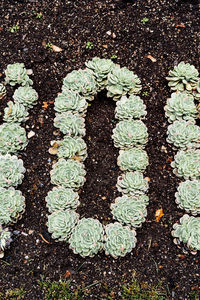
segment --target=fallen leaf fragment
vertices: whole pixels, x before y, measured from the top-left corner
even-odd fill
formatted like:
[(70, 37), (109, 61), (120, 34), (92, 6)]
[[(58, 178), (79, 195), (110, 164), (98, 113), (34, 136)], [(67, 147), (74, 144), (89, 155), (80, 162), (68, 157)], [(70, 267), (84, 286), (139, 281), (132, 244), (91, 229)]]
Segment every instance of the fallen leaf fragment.
[(51, 44), (50, 47), (54, 52), (59, 52), (63, 51), (63, 49), (55, 45)]
[(156, 62), (157, 61), (152, 55), (148, 55), (145, 57), (149, 58), (152, 62)]
[(47, 102), (43, 102), (42, 108), (45, 110), (48, 108), (48, 103)]
[(145, 177), (145, 179), (149, 182), (152, 180), (148, 177)]
[(67, 278), (71, 276), (71, 275), (70, 271), (66, 271), (66, 273), (64, 275), (65, 278)]
[(158, 221), (164, 216), (163, 211), (163, 209), (161, 208), (157, 210), (156, 211), (155, 215), (156, 219), (156, 222), (160, 222)]
[(50, 147), (48, 151), (51, 155), (56, 155), (58, 153), (58, 149), (54, 147)]
[(109, 46), (105, 44), (104, 46), (103, 44), (103, 48), (107, 49), (108, 47)]
[(50, 244), (50, 242), (45, 239), (42, 234), (39, 234), (39, 235), (42, 239), (42, 240), (48, 244)]
[(183, 24), (178, 24), (177, 23), (176, 28), (184, 28), (187, 27)]

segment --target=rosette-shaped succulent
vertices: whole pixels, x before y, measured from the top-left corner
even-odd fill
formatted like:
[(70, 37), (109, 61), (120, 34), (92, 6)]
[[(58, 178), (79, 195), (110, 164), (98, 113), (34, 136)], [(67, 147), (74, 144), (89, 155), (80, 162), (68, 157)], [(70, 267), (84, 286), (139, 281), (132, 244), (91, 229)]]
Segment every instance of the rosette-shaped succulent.
[(70, 236), (69, 243), (70, 243), (69, 248), (72, 249), (75, 254), (79, 254), (83, 257), (89, 256), (92, 257), (100, 250), (103, 248), (103, 227), (101, 223), (98, 220), (90, 218), (82, 218), (78, 223), (74, 229), (72, 231), (71, 238)]
[(118, 177), (117, 183), (116, 187), (117, 186), (118, 191), (124, 193), (122, 194), (134, 195), (132, 196), (139, 195), (145, 193), (148, 189), (148, 183), (147, 179), (144, 178), (142, 173), (138, 171), (134, 171), (136, 172), (127, 172)]
[(27, 146), (28, 141), (26, 136), (26, 132), (24, 128), (22, 127), (17, 123), (5, 123), (1, 125), (0, 126), (0, 154), (12, 153), (16, 153), (17, 151), (22, 150)]
[(197, 70), (194, 66), (189, 64), (182, 61), (178, 65), (174, 67), (174, 69), (169, 71), (169, 76), (165, 78), (170, 82), (168, 84), (172, 91), (173, 90), (182, 91), (186, 90), (188, 91), (192, 91), (195, 87), (199, 79), (199, 77), (198, 79), (199, 74)]
[(120, 66), (119, 65), (115, 65), (112, 69), (108, 76), (107, 86), (106, 87), (108, 91), (107, 94), (108, 97), (112, 97), (115, 101), (119, 100), (122, 96), (129, 94), (129, 95), (134, 94), (138, 94), (140, 91), (142, 87), (141, 86), (141, 82), (137, 75), (136, 75), (125, 67), (120, 68)]
[(16, 186), (22, 183), (22, 180), (24, 176), (23, 174), (25, 173), (25, 169), (23, 166), (23, 162), (22, 160), (17, 158), (18, 157), (14, 155), (12, 156), (9, 154), (5, 154), (7, 155), (0, 155), (0, 187), (5, 187)]
[(192, 251), (193, 254), (196, 254), (196, 250), (200, 250), (200, 218), (198, 217), (190, 216), (186, 214), (181, 218), (180, 219), (180, 224), (177, 223), (173, 225), (173, 227), (172, 236), (176, 238), (175, 239), (174, 241), (177, 245), (177, 239), (181, 242), (186, 243), (188, 248)]
[(171, 164), (171, 165), (174, 169), (173, 172), (176, 176), (180, 177), (184, 177), (186, 179), (195, 179), (200, 180), (200, 151), (199, 149), (195, 150), (194, 149), (190, 149), (185, 151), (181, 150), (175, 155), (174, 160)]
[(129, 197), (125, 195), (124, 196), (116, 198), (114, 203), (111, 204), (111, 212), (114, 218), (115, 219), (120, 222), (126, 225), (130, 225), (133, 227), (141, 227), (141, 225), (145, 220), (146, 215), (147, 217), (147, 211), (145, 203), (142, 201), (138, 201), (138, 199), (134, 197)]
[(122, 120), (127, 119), (140, 119), (145, 117), (147, 113), (146, 109), (146, 105), (144, 105), (143, 101), (140, 97), (135, 95), (131, 95), (128, 99), (126, 96), (122, 96), (122, 98), (117, 102), (115, 112), (115, 118)]
[(200, 181), (196, 180), (190, 181), (191, 180), (187, 180), (185, 181), (180, 183), (178, 189), (178, 190), (175, 194), (176, 198), (176, 202), (181, 209), (185, 209), (187, 211), (185, 212), (191, 213), (194, 215), (200, 214)]
[(59, 161), (53, 165), (53, 168), (50, 173), (51, 175), (51, 180), (52, 184), (59, 185), (60, 185), (67, 188), (78, 189), (84, 185), (86, 172), (83, 164), (79, 162), (72, 159), (66, 160), (61, 158), (61, 159), (57, 160)]
[(3, 229), (1, 224), (0, 226), (0, 258), (3, 258), (4, 254), (4, 252), (5, 248), (9, 247), (9, 246), (12, 241), (11, 236), (11, 232), (9, 232), (8, 228)]
[(16, 84), (20, 84), (23, 86), (28, 85), (32, 85), (33, 83), (31, 79), (29, 78), (28, 73), (23, 63), (16, 63), (14, 64), (10, 64), (8, 65), (6, 70), (5, 71), (6, 78), (5, 79), (6, 83), (10, 84), (11, 86), (15, 86)]
[(81, 97), (76, 91), (68, 90), (66, 89), (56, 97), (54, 105), (55, 112), (56, 111), (60, 113), (68, 111), (70, 111), (73, 113), (78, 113), (82, 116), (85, 116), (88, 105), (88, 104), (85, 98)]
[(167, 132), (168, 136), (167, 138), (167, 142), (173, 144), (175, 148), (185, 149), (190, 148), (199, 148), (200, 146), (200, 127), (196, 125), (195, 125), (193, 121), (177, 120), (172, 123), (174, 124), (169, 125)]
[(123, 149), (127, 149), (135, 147), (138, 147), (143, 148), (147, 142), (148, 140), (148, 134), (146, 125), (141, 121), (139, 120), (123, 120), (125, 121), (120, 121), (113, 130), (113, 132), (112, 139), (113, 137), (115, 147)]
[(119, 151), (119, 155), (117, 161), (118, 166), (119, 166), (122, 171), (144, 171), (148, 165), (149, 163), (147, 152), (139, 148), (130, 148), (132, 149), (125, 150), (121, 150)]
[(24, 105), (19, 103), (13, 103), (11, 100), (10, 102), (9, 100), (8, 105), (4, 110), (4, 116), (3, 118), (5, 122), (11, 123), (15, 122), (18, 123), (25, 122), (28, 118), (29, 113), (28, 112)]
[(197, 84), (193, 92), (193, 94), (194, 98), (198, 101), (200, 101), (200, 79), (197, 83)]
[(0, 224), (6, 224), (16, 222), (19, 217), (21, 217), (25, 210), (25, 199), (22, 195), (21, 191), (17, 190), (16, 191), (13, 187), (7, 188), (0, 187)]
[(107, 83), (107, 79), (108, 75), (114, 66), (114, 63), (109, 59), (103, 59), (96, 57), (93, 58), (93, 59), (87, 62), (86, 63), (87, 68), (93, 71), (93, 74), (95, 78), (97, 86), (97, 91), (100, 91), (104, 89)]
[(56, 114), (56, 116), (54, 120), (54, 125), (55, 127), (60, 129), (61, 132), (67, 135), (72, 136), (84, 136), (85, 134), (85, 119), (77, 114), (74, 114), (69, 111), (70, 112), (64, 112), (60, 114)]
[(14, 101), (22, 104), (29, 109), (30, 108), (37, 104), (38, 96), (37, 92), (32, 87), (26, 86), (24, 87), (19, 87), (19, 88), (15, 90), (13, 97)]
[(185, 92), (181, 92), (179, 93), (172, 93), (170, 98), (167, 100), (167, 104), (164, 108), (166, 117), (168, 117), (168, 121), (171, 122), (182, 119), (187, 120), (192, 120), (196, 118), (197, 116), (197, 110), (195, 105), (193, 96)]
[(87, 155), (87, 146), (84, 140), (80, 137), (75, 137), (65, 136), (63, 140), (58, 142), (59, 147), (58, 148), (58, 152), (57, 154), (59, 158), (63, 158), (61, 157), (68, 158), (72, 158), (76, 160), (83, 161), (86, 159)]
[(106, 233), (104, 246), (105, 252), (106, 255), (110, 255), (114, 258), (116, 259), (119, 257), (123, 257), (128, 253), (130, 253), (135, 246), (137, 241), (136, 236), (136, 232), (133, 228), (132, 230), (127, 226), (122, 226), (120, 223), (116, 222), (115, 223), (111, 223), (105, 226), (105, 233)]
[(79, 201), (79, 197), (78, 193), (73, 191), (72, 189), (68, 189), (63, 187), (54, 187), (53, 190), (48, 192), (48, 194), (45, 199), (47, 203), (47, 207), (48, 207), (50, 213), (51, 213), (58, 210), (63, 210), (61, 211), (68, 209), (76, 209), (80, 203)]
[(75, 226), (78, 221), (79, 217), (79, 216), (75, 211), (71, 210), (66, 210), (64, 211), (56, 211), (52, 213), (52, 214), (48, 216), (48, 220), (47, 224), (48, 230), (51, 234), (52, 232), (52, 237), (53, 239), (57, 239), (59, 241), (68, 241), (70, 235), (72, 230)]
[(0, 83), (0, 99), (4, 98), (4, 97), (6, 94), (6, 90), (4, 85)]
[(74, 70), (70, 73), (64, 78), (63, 83), (62, 89), (63, 91), (68, 90), (72, 90), (77, 92), (86, 99), (90, 101), (94, 99), (94, 95), (95, 95), (97, 91), (95, 77), (93, 76), (93, 72), (87, 69), (81, 70), (83, 69), (78, 69), (80, 70)]

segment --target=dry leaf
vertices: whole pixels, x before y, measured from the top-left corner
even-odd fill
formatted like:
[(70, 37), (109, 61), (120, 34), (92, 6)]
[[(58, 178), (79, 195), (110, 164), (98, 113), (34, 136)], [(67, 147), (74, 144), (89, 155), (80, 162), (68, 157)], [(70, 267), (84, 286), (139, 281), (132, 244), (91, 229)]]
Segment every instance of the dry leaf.
[(65, 278), (67, 278), (71, 276), (71, 275), (70, 271), (66, 271), (66, 273), (64, 275)]
[(183, 24), (178, 24), (177, 23), (176, 28), (184, 28), (187, 27)]
[(59, 52), (63, 51), (63, 49), (55, 45), (51, 44), (50, 48), (55, 52)]
[(160, 222), (158, 221), (164, 216), (162, 207), (161, 209), (156, 210), (155, 216), (156, 218), (156, 222)]
[(43, 102), (42, 108), (45, 110), (48, 108), (48, 103), (47, 102)]
[(58, 153), (58, 149), (53, 147), (50, 147), (48, 151), (51, 155), (56, 155)]
[(156, 62), (157, 61), (153, 56), (149, 55), (145, 56), (148, 58), (153, 62)]
[(145, 177), (145, 179), (149, 182), (152, 180), (148, 177)]
[(103, 48), (107, 49), (108, 47), (109, 46), (105, 44), (104, 46), (103, 44)]

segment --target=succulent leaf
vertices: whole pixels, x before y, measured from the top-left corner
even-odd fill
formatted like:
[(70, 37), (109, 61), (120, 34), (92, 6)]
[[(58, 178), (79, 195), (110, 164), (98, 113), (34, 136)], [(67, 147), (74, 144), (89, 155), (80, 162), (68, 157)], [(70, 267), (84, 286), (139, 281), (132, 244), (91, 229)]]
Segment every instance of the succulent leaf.
[(6, 83), (12, 85), (10, 86), (15, 86), (16, 84), (20, 84), (23, 86), (28, 85), (32, 85), (33, 83), (31, 79), (29, 77), (26, 69), (23, 63), (16, 63), (14, 64), (10, 64), (8, 65), (6, 70), (5, 71), (6, 78), (5, 79)]
[(113, 132), (112, 139), (113, 137), (115, 147), (123, 149), (127, 149), (135, 147), (138, 147), (143, 148), (147, 142), (148, 138), (148, 134), (146, 125), (141, 121), (139, 120), (123, 120), (125, 121), (120, 121), (113, 130)]
[(196, 85), (195, 89), (194, 89), (192, 94), (196, 100), (200, 102), (200, 81), (199, 79)]
[(73, 230), (71, 236), (69, 240), (70, 245), (69, 248), (72, 249), (75, 254), (79, 254), (83, 257), (89, 256), (92, 257), (100, 250), (103, 248), (103, 227), (101, 223), (98, 220), (90, 218), (82, 218)]
[(28, 86), (24, 86), (26, 87), (19, 87), (19, 88), (15, 90), (13, 97), (13, 98), (16, 103), (20, 103), (24, 105), (27, 109), (32, 108), (35, 104), (36, 106), (38, 98), (38, 94), (32, 87)]
[(138, 171), (134, 171), (136, 172), (127, 172), (118, 177), (117, 183), (116, 187), (117, 186), (118, 191), (123, 193), (124, 194), (132, 195), (133, 196), (140, 195), (144, 193), (148, 190), (148, 182), (146, 178), (144, 178), (142, 173)]
[(134, 95), (130, 95), (129, 98), (123, 95), (119, 101), (117, 101), (115, 112), (115, 118), (120, 120), (129, 119), (140, 119), (145, 117), (147, 113), (146, 109), (146, 105), (144, 105), (143, 100), (138, 96)]
[(4, 116), (3, 118), (5, 122), (12, 123), (18, 123), (25, 122), (28, 118), (29, 113), (28, 112), (26, 108), (23, 104), (17, 103), (13, 103), (11, 100), (10, 102), (9, 100), (8, 105), (4, 110)]
[(11, 233), (8, 229), (8, 228), (3, 229), (2, 225), (0, 223), (0, 258), (3, 258), (4, 254), (4, 250), (8, 247), (9, 247), (9, 246), (12, 241), (11, 237)]
[(118, 166), (119, 166), (122, 171), (144, 171), (148, 165), (149, 163), (147, 152), (139, 148), (130, 148), (132, 149), (125, 150), (121, 150), (119, 151), (119, 155), (117, 161)]
[(60, 114), (56, 114), (56, 116), (54, 120), (54, 125), (57, 129), (58, 127), (62, 133), (67, 135), (70, 136), (84, 136), (85, 134), (85, 119), (81, 117), (77, 114), (73, 114), (73, 113), (69, 111), (70, 112), (64, 112)]
[(105, 252), (106, 255), (110, 255), (114, 258), (116, 259), (119, 257), (123, 257), (128, 253), (130, 253), (135, 246), (137, 241), (136, 236), (136, 232), (133, 228), (132, 230), (127, 226), (122, 226), (120, 223), (116, 222), (115, 223), (111, 223), (105, 226), (105, 233), (106, 233), (104, 246)]
[(63, 140), (58, 142), (59, 147), (58, 148), (58, 152), (57, 154), (59, 158), (72, 158), (76, 159), (80, 161), (84, 161), (86, 159), (87, 155), (87, 146), (84, 140), (80, 137), (75, 137), (65, 136)]
[(12, 156), (9, 154), (5, 154), (7, 155), (0, 155), (0, 187), (5, 187), (16, 186), (22, 183), (22, 180), (24, 176), (23, 174), (25, 173), (25, 169), (23, 166), (23, 162), (22, 160), (17, 158), (18, 157), (14, 155)]
[(66, 160), (61, 158), (61, 159), (57, 160), (59, 161), (53, 165), (53, 168), (50, 173), (51, 175), (51, 180), (52, 184), (59, 185), (60, 185), (67, 188), (78, 189), (84, 184), (85, 180), (86, 171), (84, 169), (84, 165), (81, 163), (72, 159), (70, 159)]

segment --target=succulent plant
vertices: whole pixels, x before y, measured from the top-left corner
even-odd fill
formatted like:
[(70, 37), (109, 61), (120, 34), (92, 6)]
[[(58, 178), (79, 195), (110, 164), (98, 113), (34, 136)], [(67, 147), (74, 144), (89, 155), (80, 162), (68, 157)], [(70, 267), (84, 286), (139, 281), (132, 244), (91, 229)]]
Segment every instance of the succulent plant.
[(24, 105), (19, 103), (13, 103), (11, 100), (10, 102), (9, 100), (8, 105), (4, 110), (4, 116), (3, 118), (5, 122), (11, 123), (15, 122), (18, 123), (25, 122), (28, 118), (29, 113), (28, 112)]
[(178, 205), (181, 209), (185, 209), (187, 213), (190, 213), (194, 215), (200, 214), (200, 181), (196, 180), (190, 181), (191, 180), (187, 180), (185, 181), (180, 183), (178, 189), (178, 190), (175, 194), (176, 200), (175, 200)]
[(67, 135), (72, 136), (84, 136), (85, 134), (85, 119), (81, 117), (77, 114), (74, 114), (69, 111), (70, 112), (64, 112), (60, 114), (56, 114), (56, 116), (54, 120), (54, 125), (55, 127), (60, 129), (61, 132)]
[(58, 142), (59, 147), (58, 148), (58, 152), (57, 154), (59, 158), (63, 158), (61, 157), (68, 158), (72, 158), (76, 160), (83, 161), (86, 159), (87, 155), (87, 146), (84, 140), (80, 137), (75, 137), (65, 136), (64, 139)]
[(68, 241), (69, 238), (72, 230), (75, 226), (78, 221), (79, 217), (79, 216), (75, 211), (71, 210), (66, 210), (64, 211), (56, 211), (52, 213), (52, 214), (48, 216), (48, 220), (47, 224), (48, 230), (51, 234), (52, 232), (52, 237), (53, 239), (57, 239), (59, 241)]
[(5, 123), (1, 125), (0, 126), (0, 154), (12, 153), (16, 153), (17, 151), (22, 150), (27, 146), (28, 141), (26, 136), (26, 132), (24, 128), (22, 127), (17, 123)]
[(82, 116), (85, 116), (87, 110), (88, 104), (85, 98), (80, 96), (76, 91), (66, 89), (56, 97), (54, 105), (55, 112), (56, 111), (60, 113), (68, 111), (70, 111), (73, 113), (78, 113)]
[(52, 184), (59, 185), (60, 185), (67, 188), (78, 189), (84, 185), (86, 172), (83, 164), (79, 162), (72, 159), (66, 160), (61, 158), (61, 159), (57, 160), (59, 161), (53, 165), (53, 168), (50, 173), (51, 175), (51, 180)]
[(123, 149), (127, 149), (135, 147), (138, 147), (143, 148), (147, 142), (148, 138), (148, 134), (146, 125), (141, 121), (139, 120), (124, 120), (119, 122), (113, 130), (113, 133), (112, 138), (113, 138), (115, 147)]
[(149, 163), (147, 152), (139, 148), (130, 148), (132, 149), (125, 150), (121, 150), (119, 151), (119, 155), (117, 161), (118, 166), (119, 166), (122, 171), (144, 171), (148, 165)]
[(6, 90), (4, 85), (0, 83), (0, 99), (3, 99), (6, 94)]
[(181, 242), (186, 243), (188, 248), (194, 253), (195, 255), (197, 250), (200, 250), (200, 218), (198, 217), (190, 216), (186, 214), (181, 218), (180, 219), (180, 224), (177, 223), (173, 225), (173, 228), (172, 235), (175, 239), (174, 242), (177, 243), (177, 239)]
[(168, 117), (168, 121), (171, 122), (178, 120), (184, 119), (185, 120), (192, 120), (196, 118), (197, 116), (197, 110), (195, 105), (193, 96), (185, 92), (182, 92), (178, 93), (172, 93), (170, 98), (167, 100), (167, 104), (164, 108), (166, 117)]
[(23, 86), (28, 85), (32, 85), (33, 83), (31, 79), (29, 78), (28, 73), (29, 73), (26, 69), (23, 63), (16, 63), (14, 64), (10, 64), (8, 65), (6, 70), (5, 71), (6, 78), (5, 79), (6, 83), (12, 85), (10, 86), (15, 86), (16, 84), (20, 84)]
[(136, 232), (133, 228), (132, 230), (127, 226), (122, 226), (120, 223), (116, 222), (115, 223), (111, 223), (105, 226), (105, 231), (106, 235), (104, 239), (105, 239), (104, 250), (105, 248), (105, 253), (106, 255), (110, 255), (114, 258), (116, 259), (119, 257), (123, 257), (128, 253), (130, 253), (135, 246), (137, 241), (136, 236)]
[(137, 75), (136, 75), (125, 67), (120, 68), (120, 66), (119, 65), (115, 65), (112, 69), (108, 76), (107, 86), (106, 87), (108, 91), (107, 94), (108, 97), (112, 97), (115, 101), (119, 100), (119, 98), (128, 94), (130, 95), (133, 94), (138, 94), (140, 91), (142, 87), (141, 86), (141, 82)]
[(116, 198), (114, 203), (111, 204), (111, 212), (114, 218), (115, 219), (123, 224), (127, 225), (131, 225), (133, 227), (141, 227), (141, 225), (145, 220), (146, 215), (147, 217), (147, 211), (145, 203), (142, 201), (138, 201), (138, 199), (134, 197), (129, 197), (125, 195), (124, 196)]
[(12, 241), (11, 237), (11, 233), (8, 229), (8, 228), (3, 229), (2, 225), (0, 223), (0, 258), (3, 258), (4, 256), (4, 252), (5, 248), (9, 247), (9, 246)]
[(124, 194), (133, 195), (131, 196), (139, 195), (145, 193), (148, 189), (148, 183), (147, 179), (144, 178), (142, 173), (138, 171), (134, 171), (136, 172), (127, 172), (119, 176), (117, 181), (117, 185), (116, 185), (119, 192), (121, 192)]
[(199, 74), (197, 70), (194, 66), (189, 64), (182, 61), (178, 65), (174, 67), (174, 69), (169, 71), (169, 76), (165, 78), (170, 82), (168, 84), (171, 89), (171, 90), (184, 91), (184, 90), (191, 91), (196, 85), (199, 79), (199, 77), (198, 79)]
[(87, 62), (86, 63), (86, 67), (94, 72), (93, 73), (93, 74), (95, 78), (97, 86), (97, 91), (101, 91), (102, 90), (106, 87), (108, 75), (114, 66), (114, 63), (109, 59), (103, 59), (96, 57), (93, 58), (93, 59)]
[(194, 97), (197, 101), (200, 101), (200, 79), (199, 79), (194, 90), (193, 89), (193, 93), (192, 93)]
[(171, 164), (171, 165), (174, 169), (173, 172), (176, 176), (180, 177), (184, 177), (186, 179), (195, 179), (200, 180), (200, 151), (199, 149), (195, 150), (193, 149), (189, 149), (185, 151), (181, 150), (175, 155), (174, 160)]
[(13, 187), (7, 188), (0, 187), (0, 224), (6, 224), (16, 222), (19, 217), (21, 217), (25, 210), (25, 199), (22, 195), (21, 191), (17, 190), (16, 191)]
[(93, 76), (93, 72), (87, 69), (81, 70), (83, 69), (78, 69), (80, 70), (74, 70), (70, 73), (64, 78), (63, 83), (62, 90), (64, 91), (69, 89), (77, 92), (86, 99), (90, 101), (94, 99), (94, 95), (95, 95), (97, 91), (95, 77)]
[(169, 126), (167, 132), (168, 136), (167, 138), (167, 142), (172, 144), (177, 148), (183, 149), (192, 148), (199, 148), (200, 146), (200, 130), (199, 126), (195, 125), (193, 121), (177, 120), (170, 125)]
[(82, 218), (73, 230), (71, 236), (69, 240), (70, 245), (69, 248), (72, 249), (75, 254), (79, 254), (83, 257), (89, 256), (92, 257), (100, 250), (103, 248), (103, 227), (101, 223), (98, 220), (90, 218)]
[(79, 206), (80, 202), (79, 201), (79, 197), (78, 193), (73, 191), (72, 189), (68, 189), (63, 187), (54, 187), (53, 190), (48, 192), (48, 194), (45, 199), (50, 213), (54, 213), (53, 212), (58, 210), (75, 209)]
[(140, 119), (145, 117), (147, 113), (146, 110), (146, 105), (144, 105), (143, 100), (138, 96), (134, 95), (130, 95), (128, 99), (126, 96), (122, 96), (120, 100), (118, 101), (117, 102), (115, 112), (115, 118), (122, 120), (127, 119)]
[(30, 86), (27, 86), (23, 87), (19, 87), (19, 88), (15, 90), (13, 97), (14, 101), (22, 104), (26, 107), (28, 108), (32, 108), (33, 106), (37, 104), (38, 96), (37, 92), (31, 87)]
[(5, 154), (7, 155), (0, 155), (0, 187), (5, 187), (16, 186), (22, 183), (22, 180), (24, 176), (23, 174), (25, 173), (25, 169), (23, 166), (23, 162), (22, 160), (17, 158), (18, 157), (14, 155), (12, 156), (9, 154)]

